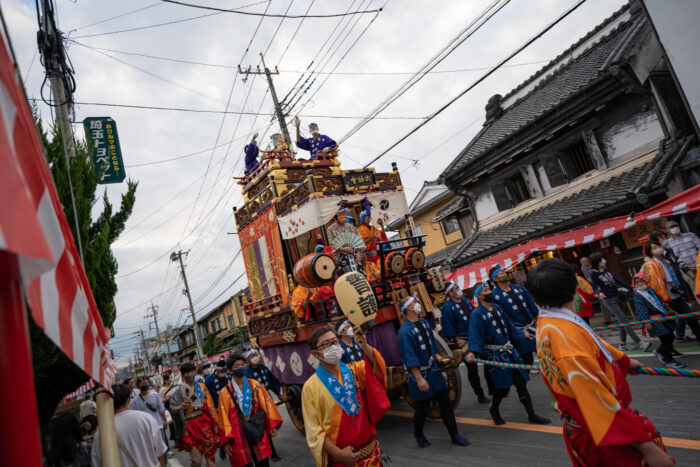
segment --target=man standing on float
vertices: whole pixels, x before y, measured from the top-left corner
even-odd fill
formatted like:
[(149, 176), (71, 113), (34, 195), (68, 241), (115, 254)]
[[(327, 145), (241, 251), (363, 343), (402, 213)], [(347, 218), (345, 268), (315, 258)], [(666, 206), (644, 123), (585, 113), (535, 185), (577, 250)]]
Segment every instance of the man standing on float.
[(300, 132), (300, 121), (297, 116), (295, 119), (296, 135), (296, 144), (298, 148), (309, 151), (311, 156), (309, 160), (315, 160), (318, 152), (329, 153), (331, 149), (336, 148), (337, 144), (334, 140), (327, 136), (319, 133), (319, 129), (317, 123), (309, 123), (309, 130), (312, 136), (311, 138), (302, 138)]

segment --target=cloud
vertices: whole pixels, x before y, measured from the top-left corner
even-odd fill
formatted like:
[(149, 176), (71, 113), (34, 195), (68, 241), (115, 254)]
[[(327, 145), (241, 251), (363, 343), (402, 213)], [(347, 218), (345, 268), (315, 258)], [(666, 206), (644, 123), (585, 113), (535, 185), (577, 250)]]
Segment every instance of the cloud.
[[(209, 310), (200, 308), (222, 292), (243, 270), (242, 261), (236, 261), (217, 286), (202, 296), (239, 249), (235, 228), (231, 208), (241, 202), (240, 190), (231, 177), (242, 172), (242, 146), (252, 130), (264, 131), (271, 123), (270, 117), (226, 115), (219, 138), (222, 115), (200, 114), (91, 106), (76, 107), (76, 122), (90, 116), (108, 115), (116, 119), (128, 176), (139, 181), (136, 205), (126, 233), (114, 246), (121, 276), (165, 256), (137, 273), (118, 279), (115, 349), (127, 358), (135, 345), (129, 334), (145, 324), (146, 305), (133, 308), (165, 290), (172, 289), (154, 300), (161, 308), (160, 326), (185, 322), (187, 302), (175, 264), (169, 262), (169, 252), (176, 248), (189, 251), (187, 272), (198, 315)], [(344, 51), (372, 18), (306, 19), (290, 44), (299, 20), (220, 14), (162, 27), (77, 39), (82, 43), (95, 47), (208, 63), (256, 68), (260, 53), (270, 44), (266, 57), (267, 66), (278, 65), (281, 74), (273, 76), (278, 93), (283, 98), (300, 77), (295, 71), (305, 70), (336, 24), (358, 24), (338, 50)], [(169, 62), (105, 52), (121, 60), (167, 79), (171, 84), (94, 51), (74, 44), (67, 50), (76, 71), (76, 101), (223, 110), (234, 82), (235, 70)], [(336, 70), (359, 72), (416, 71), (491, 2), (424, 2), (392, 0)], [(389, 170), (391, 161), (397, 161), (410, 201), (425, 180), (434, 179), (480, 129), (486, 101), (495, 93), (505, 94), (541, 67), (542, 63), (501, 69), (375, 165), (378, 171)], [(442, 70), (477, 68), (495, 64), (565, 10), (570, 2), (512, 2), (435, 69)], [(96, 26), (83, 26), (145, 6), (142, 1), (57, 2), (59, 27), (73, 38), (201, 16), (207, 12), (164, 3)], [(408, 77), (404, 75), (332, 75), (301, 114), (328, 115), (366, 115)], [(622, 5), (623, 1), (590, 0), (550, 33), (512, 61), (517, 64), (552, 59)], [(44, 71), (35, 55), (37, 23), (32, 1), (0, 0), (9, 28), (29, 96), (38, 98)], [(427, 116), (479, 77), (484, 71), (430, 74), (388, 108), (382, 115)], [(417, 123), (410, 120), (374, 120), (341, 147), (343, 166), (353, 168), (377, 155)], [(268, 112), (273, 108), (264, 79), (255, 76), (244, 83), (237, 77), (229, 108)], [(317, 119), (324, 133), (340, 138), (355, 124), (355, 120)], [(240, 140), (210, 152), (163, 164), (128, 167), (192, 153), (235, 138)], [(346, 11), (348, 3), (335, 0), (314, 3), (313, 13)], [(117, 203), (125, 185), (104, 186), (111, 201)], [(411, 159), (419, 159), (461, 130), (462, 134), (412, 167)], [(252, 3), (248, 0), (201, 2), (228, 8)], [(289, 1), (274, 0), (268, 9), (272, 14), (286, 11)], [(310, 3), (294, 2), (289, 13), (303, 14)], [(52, 121), (49, 107), (41, 105), (43, 119)], [(243, 279), (220, 299), (247, 285)], [(328, 71), (334, 66), (342, 51), (329, 60)], [(381, 1), (365, 2), (365, 8), (377, 8)], [(326, 76), (320, 74), (308, 97)], [(81, 125), (75, 125), (77, 135), (82, 137)], [(265, 4), (250, 8), (262, 12)]]

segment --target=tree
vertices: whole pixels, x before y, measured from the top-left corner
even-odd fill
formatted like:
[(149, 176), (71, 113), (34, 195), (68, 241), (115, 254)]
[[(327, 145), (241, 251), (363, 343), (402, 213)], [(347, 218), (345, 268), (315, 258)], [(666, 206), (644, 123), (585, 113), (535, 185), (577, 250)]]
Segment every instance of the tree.
[(218, 353), (223, 347), (224, 341), (211, 332), (206, 337), (202, 349), (205, 355), (209, 356)]
[[(87, 146), (84, 141), (76, 142), (76, 156), (70, 160), (69, 165), (79, 223), (76, 227), (69, 187), (62, 135), (58, 126), (52, 127), (50, 136), (44, 128), (38, 114), (35, 109), (35, 120), (41, 141), (46, 151), (46, 156), (59, 197), (74, 238), (79, 230), (82, 241), (85, 271), (104, 325), (110, 328), (116, 316), (115, 296), (117, 291), (115, 278), (118, 268), (117, 262), (111, 250), (111, 245), (123, 231), (126, 223), (132, 212), (138, 182), (127, 180), (127, 191), (122, 195), (119, 208), (116, 212), (107, 197), (106, 189), (102, 198), (102, 211), (96, 219), (92, 220), (92, 212), (97, 200), (97, 191), (99, 178), (90, 159)], [(32, 320), (30, 331), (40, 422), (43, 427), (51, 418), (57, 405), (65, 395), (75, 390), (90, 377), (63, 354)]]

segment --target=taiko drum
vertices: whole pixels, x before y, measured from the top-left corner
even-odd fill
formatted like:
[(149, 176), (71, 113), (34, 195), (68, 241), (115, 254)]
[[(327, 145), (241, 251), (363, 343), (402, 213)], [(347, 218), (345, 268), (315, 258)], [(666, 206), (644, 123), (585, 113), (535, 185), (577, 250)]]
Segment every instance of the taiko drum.
[(298, 284), (308, 288), (313, 288), (318, 287), (328, 282), (333, 279), (335, 270), (335, 264), (333, 258), (327, 254), (321, 253), (313, 253), (300, 258), (294, 266), (294, 278)]

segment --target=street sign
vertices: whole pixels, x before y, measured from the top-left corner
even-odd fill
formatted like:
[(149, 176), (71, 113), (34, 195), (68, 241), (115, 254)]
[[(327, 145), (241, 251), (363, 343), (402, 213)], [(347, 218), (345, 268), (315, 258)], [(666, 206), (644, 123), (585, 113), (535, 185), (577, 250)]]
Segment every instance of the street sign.
[(91, 153), (96, 174), (102, 174), (99, 183), (101, 184), (118, 183), (123, 182), (126, 176), (122, 158), (119, 140), (115, 121), (109, 117), (89, 117), (83, 120), (83, 124)]

